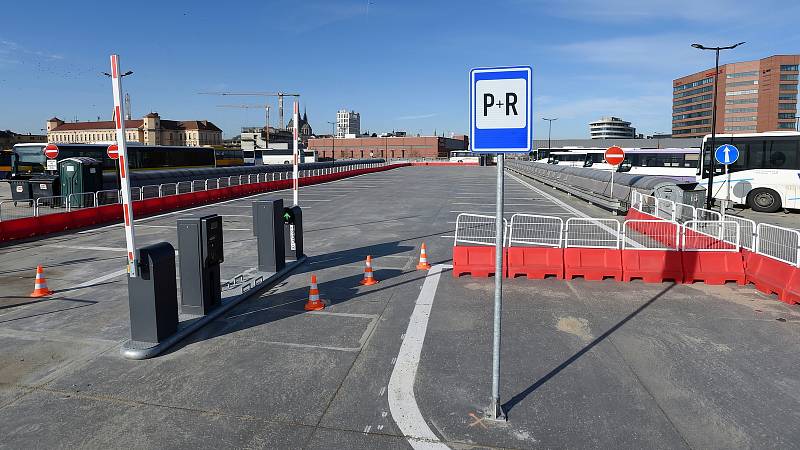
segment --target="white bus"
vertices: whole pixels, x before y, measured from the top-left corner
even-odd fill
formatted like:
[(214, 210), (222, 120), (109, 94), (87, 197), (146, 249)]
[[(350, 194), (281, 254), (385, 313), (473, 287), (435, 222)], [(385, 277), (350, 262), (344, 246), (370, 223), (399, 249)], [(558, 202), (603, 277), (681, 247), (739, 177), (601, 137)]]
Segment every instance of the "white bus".
[[(716, 135), (715, 147), (725, 144), (735, 145), (739, 151), (739, 158), (734, 164), (727, 166), (730, 173), (726, 174), (724, 165), (715, 162), (714, 170), (713, 197), (719, 200), (728, 200), (735, 204), (745, 205), (758, 212), (776, 212), (783, 208), (792, 209), (800, 208), (800, 133), (791, 130), (748, 134), (726, 134)], [(703, 140), (704, 157), (697, 179), (701, 186), (708, 189), (708, 179), (714, 151), (711, 147), (709, 134)]]
[(563, 149), (540, 149), (538, 153), (540, 157), (536, 162), (588, 168), (610, 171), (615, 170), (636, 175), (645, 175), (664, 176), (689, 181), (695, 181), (699, 163), (700, 148), (668, 148), (658, 149), (624, 148), (626, 158), (620, 166), (612, 166), (604, 161), (605, 148), (565, 148)]
[[(292, 164), (293, 158), (293, 149), (257, 149), (255, 150), (244, 150), (244, 161), (245, 165), (259, 165)], [(316, 162), (316, 151), (299, 150), (300, 156), (299, 163), (307, 163)]]
[(473, 153), (469, 151), (450, 151), (449, 161), (451, 162), (480, 164), (481, 155)]

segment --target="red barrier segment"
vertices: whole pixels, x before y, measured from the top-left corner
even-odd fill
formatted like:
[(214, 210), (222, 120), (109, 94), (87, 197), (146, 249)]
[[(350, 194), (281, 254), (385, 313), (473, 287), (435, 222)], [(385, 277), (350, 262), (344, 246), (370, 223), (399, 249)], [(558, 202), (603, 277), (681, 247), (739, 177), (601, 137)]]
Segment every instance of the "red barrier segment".
[[(122, 219), (122, 211), (119, 205), (106, 205), (95, 208), (90, 208), (73, 211), (5, 221), (0, 221), (0, 242), (6, 242), (75, 229), (85, 228), (93, 225), (117, 222)], [(291, 188), (291, 180), (281, 180), (239, 186), (239, 190), (230, 189), (237, 186), (221, 188), (136, 201), (133, 205), (138, 218), (164, 212), (217, 202), (242, 196)], [(411, 165), (407, 163), (399, 163), (391, 165), (367, 169), (352, 170), (329, 175), (325, 181), (320, 177), (308, 184), (316, 184), (327, 181), (333, 181), (367, 173), (380, 172)]]
[(622, 281), (623, 273), (621, 250), (617, 249), (589, 248), (577, 248), (571, 247), (564, 249), (564, 276), (566, 280), (570, 280), (578, 276), (580, 276), (587, 280), (601, 281), (606, 278), (612, 278), (618, 281)]
[(667, 280), (679, 283), (683, 282), (683, 270), (681, 252), (672, 250), (652, 250), (622, 249), (622, 262), (623, 274), (622, 281), (629, 282), (636, 278), (641, 279), (646, 283), (661, 283)]
[[(453, 277), (459, 277), (464, 274), (468, 274), (474, 277), (487, 277), (495, 274), (495, 268), (496, 264), (495, 257), (496, 254), (494, 246), (453, 246)], [(508, 257), (504, 258), (501, 277), (506, 273)]]
[(766, 294), (776, 294), (779, 300), (789, 304), (800, 303), (800, 269), (780, 261), (752, 252), (747, 252), (745, 256), (745, 266), (746, 282), (754, 284), (757, 290)]
[(480, 164), (476, 162), (411, 162), (411, 166), (479, 166)]
[(743, 260), (740, 252), (722, 251), (683, 251), (681, 252), (683, 266), (684, 282), (689, 283), (700, 281), (710, 285), (721, 285), (731, 281), (735, 282), (740, 285), (746, 284)]
[(564, 279), (564, 249), (560, 248), (536, 247), (509, 247), (507, 250), (507, 268), (506, 272), (508, 278), (515, 278), (516, 276), (523, 275), (530, 279), (543, 279), (550, 275), (558, 279)]

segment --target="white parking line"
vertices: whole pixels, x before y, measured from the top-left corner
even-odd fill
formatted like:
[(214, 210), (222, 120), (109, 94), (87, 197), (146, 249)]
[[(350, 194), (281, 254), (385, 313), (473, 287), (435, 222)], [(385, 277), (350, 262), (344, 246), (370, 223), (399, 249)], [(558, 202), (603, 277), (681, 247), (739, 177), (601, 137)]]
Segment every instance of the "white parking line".
[(426, 277), (414, 308), (391, 375), (388, 388), (388, 403), (393, 420), (414, 449), (449, 449), (429, 427), (420, 411), (414, 395), (414, 385), (431, 310), (442, 269), (453, 266), (437, 264), (433, 266)]

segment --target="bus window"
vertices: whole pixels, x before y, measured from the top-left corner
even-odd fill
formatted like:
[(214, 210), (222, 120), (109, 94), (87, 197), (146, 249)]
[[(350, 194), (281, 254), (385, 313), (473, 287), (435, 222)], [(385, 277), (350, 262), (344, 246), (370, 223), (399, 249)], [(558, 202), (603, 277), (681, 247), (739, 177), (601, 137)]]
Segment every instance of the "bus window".
[(765, 154), (765, 163), (763, 167), (771, 169), (784, 169), (797, 170), (800, 166), (798, 166), (798, 141), (776, 141), (768, 142), (768, 145)]

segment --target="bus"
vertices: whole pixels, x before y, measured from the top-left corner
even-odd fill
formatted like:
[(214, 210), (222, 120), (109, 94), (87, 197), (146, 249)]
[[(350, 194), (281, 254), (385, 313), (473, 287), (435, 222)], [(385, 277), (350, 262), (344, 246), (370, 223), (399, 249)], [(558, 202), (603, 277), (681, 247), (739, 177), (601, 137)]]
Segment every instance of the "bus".
[(541, 163), (555, 164), (604, 170), (614, 170), (639, 175), (647, 175), (664, 176), (689, 181), (695, 181), (699, 164), (700, 148), (669, 148), (657, 149), (625, 148), (625, 160), (618, 166), (613, 166), (605, 162), (604, 156), (606, 148), (565, 148), (563, 149), (539, 149), (535, 157), (543, 157), (535, 161)]
[(0, 150), (0, 180), (7, 178), (11, 174), (11, 169), (12, 151), (10, 150)]
[(449, 154), (449, 162), (465, 163), (469, 163), (480, 164), (481, 159), (481, 155), (468, 151), (451, 151)]
[[(235, 152), (231, 153), (227, 150), (218, 150), (208, 147), (148, 146), (135, 143), (128, 143), (128, 163), (131, 170), (136, 171), (140, 170), (217, 167), (217, 157), (224, 158), (224, 165), (231, 165), (231, 162), (241, 161), (238, 165), (243, 165), (243, 160)], [(32, 144), (15, 144), (12, 149), (11, 162), (11, 176), (18, 178), (29, 178), (36, 175), (45, 173), (47, 159), (44, 154), (44, 149), (47, 144), (40, 143)], [(58, 161), (68, 158), (79, 157), (90, 157), (102, 161), (104, 172), (117, 172), (116, 161), (107, 157), (107, 144), (58, 144), (59, 153), (56, 159)]]
[[(266, 165), (285, 164), (292, 164), (293, 158), (293, 149), (259, 149), (248, 151), (254, 153), (253, 160), (256, 161), (260, 161), (260, 164)], [(316, 151), (313, 151), (298, 149), (300, 157), (299, 163), (310, 163), (317, 162)], [(245, 152), (245, 160), (248, 159), (247, 149)]]
[[(771, 213), (784, 209), (800, 209), (800, 132), (792, 131), (776, 131), (750, 134), (717, 134), (714, 144), (714, 148), (727, 143), (739, 149), (739, 157), (736, 162), (726, 167), (718, 163), (714, 163), (714, 180), (712, 192), (714, 200), (724, 200), (749, 207), (754, 211)], [(703, 156), (701, 166), (697, 173), (697, 182), (707, 190), (712, 158), (714, 153), (710, 140), (710, 134), (703, 138)]]

